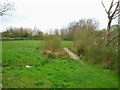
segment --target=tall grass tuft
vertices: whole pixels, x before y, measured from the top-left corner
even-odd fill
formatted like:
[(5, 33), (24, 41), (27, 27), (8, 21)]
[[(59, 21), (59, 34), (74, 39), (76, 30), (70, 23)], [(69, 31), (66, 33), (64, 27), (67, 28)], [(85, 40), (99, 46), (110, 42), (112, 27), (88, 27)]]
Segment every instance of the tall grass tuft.
[(60, 36), (56, 35), (46, 35), (44, 38), (43, 49), (45, 50), (49, 50), (54, 51), (61, 48), (61, 40)]
[(42, 53), (43, 55), (47, 55), (49, 59), (50, 58), (54, 58), (52, 59), (59, 57), (61, 57), (67, 54), (62, 50), (62, 41), (59, 35), (46, 35), (44, 38), (43, 48)]

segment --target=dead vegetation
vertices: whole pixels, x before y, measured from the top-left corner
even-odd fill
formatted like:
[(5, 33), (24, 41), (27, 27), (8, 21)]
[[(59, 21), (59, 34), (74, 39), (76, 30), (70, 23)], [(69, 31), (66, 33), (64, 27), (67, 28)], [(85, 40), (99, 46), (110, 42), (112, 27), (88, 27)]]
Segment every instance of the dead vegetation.
[(44, 50), (43, 49), (42, 54), (48, 56), (50, 58), (54, 58), (63, 57), (69, 54), (66, 53), (66, 52), (61, 49), (57, 49), (53, 51), (49, 50)]

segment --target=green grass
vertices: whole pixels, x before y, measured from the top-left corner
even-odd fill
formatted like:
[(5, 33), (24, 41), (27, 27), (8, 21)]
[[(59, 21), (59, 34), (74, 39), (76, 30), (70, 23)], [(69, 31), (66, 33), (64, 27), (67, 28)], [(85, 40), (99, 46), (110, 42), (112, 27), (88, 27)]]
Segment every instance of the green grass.
[[(41, 45), (42, 41), (3, 41), (2, 45), (2, 49), (3, 71), (3, 87), (8, 88), (117, 88), (118, 86), (118, 81), (117, 74), (114, 72), (110, 70), (104, 69), (94, 64), (85, 62), (87, 63), (85, 65), (81, 65), (78, 61), (73, 60), (66, 56), (66, 57), (59, 58), (53, 59), (47, 58), (47, 57), (40, 54), (39, 51), (42, 47), (38, 49), (37, 47)], [(68, 41), (64, 41), (62, 45), (66, 47), (67, 47), (72, 43)], [(33, 65), (33, 67), (28, 69), (28, 68), (25, 67), (25, 65)]]
[(0, 41), (0, 89), (2, 86), (2, 41)]

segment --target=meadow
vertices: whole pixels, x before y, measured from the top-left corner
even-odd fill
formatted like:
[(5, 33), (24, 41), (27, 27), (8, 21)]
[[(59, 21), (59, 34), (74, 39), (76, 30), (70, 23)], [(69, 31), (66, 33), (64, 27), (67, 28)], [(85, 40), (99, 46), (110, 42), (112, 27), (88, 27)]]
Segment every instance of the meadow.
[[(4, 88), (117, 88), (118, 86), (118, 78), (117, 73), (111, 70), (102, 68), (100, 66), (88, 61), (89, 60), (86, 61), (85, 59), (81, 59), (84, 63), (85, 61), (85, 65), (83, 65), (79, 62), (74, 60), (67, 56), (66, 56), (59, 58), (54, 58), (56, 59), (49, 58), (41, 54), (40, 51), (42, 48), (42, 42), (44, 41), (34, 40), (27, 40), (23, 41), (3, 41), (2, 44), (2, 63), (3, 69), (2, 74), (2, 84)], [(62, 44), (63, 47), (69, 47), (69, 45), (73, 42), (69, 41), (63, 41)], [(25, 66), (27, 65), (31, 65), (34, 67), (30, 68), (26, 68)]]

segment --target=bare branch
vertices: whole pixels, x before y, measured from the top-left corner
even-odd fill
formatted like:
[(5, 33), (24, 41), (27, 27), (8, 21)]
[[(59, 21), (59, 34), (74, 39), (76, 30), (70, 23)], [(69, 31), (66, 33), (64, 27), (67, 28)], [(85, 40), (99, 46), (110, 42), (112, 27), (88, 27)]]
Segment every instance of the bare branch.
[(120, 11), (120, 9), (115, 10), (118, 11)]
[(114, 2), (113, 6), (117, 4), (118, 3), (120, 3), (120, 1), (119, 1), (115, 3)]
[(118, 18), (116, 17), (120, 16), (119, 14), (120, 12), (119, 10), (118, 12), (116, 12), (112, 18), (113, 19)]
[(110, 7), (108, 11), (109, 14), (111, 10), (112, 9), (114, 0), (112, 0)]
[(112, 15), (110, 16), (113, 17), (114, 16), (117, 11), (118, 11), (119, 3), (117, 3), (116, 7)]
[(108, 12), (102, 0), (101, 1), (101, 2), (106, 12), (107, 14)]
[(111, 19), (114, 19), (118, 17), (119, 16), (120, 16), (120, 15), (119, 15), (115, 16)]
[(2, 3), (4, 4), (0, 3), (0, 16), (6, 15), (10, 13), (10, 12), (14, 10), (14, 5), (13, 4), (9, 2), (10, 3)]

